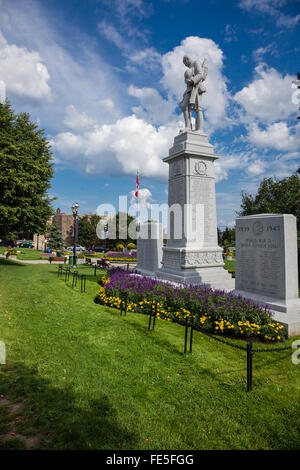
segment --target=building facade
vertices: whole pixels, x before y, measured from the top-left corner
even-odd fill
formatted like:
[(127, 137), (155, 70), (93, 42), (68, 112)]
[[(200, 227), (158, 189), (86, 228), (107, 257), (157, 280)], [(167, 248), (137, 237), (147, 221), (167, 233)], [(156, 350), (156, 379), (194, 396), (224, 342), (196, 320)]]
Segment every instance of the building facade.
[[(53, 219), (56, 218), (57, 224), (58, 229), (62, 232), (62, 236), (66, 247), (68, 246), (72, 246), (74, 242), (74, 236), (73, 229), (74, 219), (73, 214), (68, 214), (62, 213), (60, 209), (58, 208), (55, 215), (51, 217), (49, 221), (49, 225), (53, 224)], [(33, 244), (35, 249), (41, 250), (45, 250), (47, 246), (47, 234), (33, 234)], [(107, 219), (109, 216), (101, 216), (101, 219)], [(78, 214), (78, 218), (82, 217), (86, 214)]]

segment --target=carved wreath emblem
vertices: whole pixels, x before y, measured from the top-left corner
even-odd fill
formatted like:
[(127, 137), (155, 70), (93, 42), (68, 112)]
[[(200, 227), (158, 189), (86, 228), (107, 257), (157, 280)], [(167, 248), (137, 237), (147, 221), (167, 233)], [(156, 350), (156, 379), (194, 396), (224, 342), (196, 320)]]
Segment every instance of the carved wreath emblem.
[(195, 173), (199, 174), (200, 175), (206, 175), (207, 173), (207, 166), (205, 162), (203, 161), (197, 161), (194, 166)]
[(253, 225), (252, 229), (254, 234), (257, 236), (261, 235), (262, 234), (264, 230), (262, 222), (258, 221), (256, 221)]

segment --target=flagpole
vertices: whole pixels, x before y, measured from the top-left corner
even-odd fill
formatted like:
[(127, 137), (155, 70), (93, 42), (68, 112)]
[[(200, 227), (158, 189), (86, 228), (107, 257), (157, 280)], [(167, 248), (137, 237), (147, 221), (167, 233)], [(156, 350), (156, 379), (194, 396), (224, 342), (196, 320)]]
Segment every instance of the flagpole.
[(140, 218), (139, 220), (140, 215), (139, 208), (140, 210), (139, 205), (139, 174), (137, 170), (137, 179), (138, 183), (137, 196), (137, 200), (138, 216), (138, 226), (140, 226)]
[(140, 211), (139, 200), (139, 173), (137, 169), (136, 187), (137, 206), (137, 211), (138, 215), (137, 219), (138, 225), (138, 232), (140, 232), (140, 220), (139, 218), (140, 214), (139, 209)]

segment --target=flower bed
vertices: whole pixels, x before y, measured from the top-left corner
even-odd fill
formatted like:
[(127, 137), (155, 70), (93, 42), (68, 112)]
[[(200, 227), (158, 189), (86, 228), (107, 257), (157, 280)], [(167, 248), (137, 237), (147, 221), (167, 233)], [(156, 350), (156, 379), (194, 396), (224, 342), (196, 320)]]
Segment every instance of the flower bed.
[(100, 259), (104, 259), (111, 262), (135, 262), (137, 261), (136, 258), (132, 257), (116, 257), (104, 256)]
[(87, 250), (89, 251), (84, 251), (83, 253), (85, 257), (89, 257), (89, 258), (93, 257), (97, 258), (95, 257), (99, 257), (103, 254), (102, 253), (98, 253), (92, 250)]
[(157, 300), (157, 317), (184, 324), (187, 317), (192, 317), (196, 328), (201, 328), (210, 332), (239, 337), (255, 337), (260, 338), (264, 341), (276, 342), (285, 340), (287, 336), (283, 326), (272, 320), (272, 313), (269, 308), (262, 307), (252, 301), (221, 290), (214, 290), (206, 287), (194, 286), (178, 286), (127, 272), (119, 268), (112, 268), (109, 272), (109, 276), (102, 276), (102, 286), (95, 301), (101, 304), (116, 308), (120, 308), (122, 294), (127, 293), (127, 310), (133, 312), (149, 312), (149, 308), (154, 309)]
[(132, 254), (115, 252), (108, 252), (104, 254), (104, 253), (89, 251), (88, 251), (83, 252), (83, 253), (85, 257), (89, 257), (89, 258), (93, 257), (102, 259), (106, 259), (107, 261), (118, 262), (136, 262), (136, 253)]
[(15, 259), (20, 252), (13, 248), (11, 248), (7, 250), (6, 253), (5, 252), (7, 258), (10, 257), (14, 257)]
[(108, 252), (104, 255), (107, 257), (112, 258), (120, 258), (136, 259), (136, 252), (132, 252), (131, 254), (127, 253), (113, 252)]

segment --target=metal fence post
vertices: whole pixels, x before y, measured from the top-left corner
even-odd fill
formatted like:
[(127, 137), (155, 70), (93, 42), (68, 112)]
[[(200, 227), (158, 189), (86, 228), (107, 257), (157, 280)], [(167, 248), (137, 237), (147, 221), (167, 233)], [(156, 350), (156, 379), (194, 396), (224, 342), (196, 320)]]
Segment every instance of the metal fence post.
[(184, 353), (185, 355), (187, 350), (187, 346), (188, 330), (188, 319), (186, 319), (185, 330), (185, 340), (184, 349)]
[(188, 352), (192, 353), (192, 346), (193, 336), (194, 324), (194, 320), (192, 316), (191, 320), (191, 324), (190, 325), (191, 329), (190, 334), (190, 351)]
[(252, 390), (252, 358), (253, 354), (252, 345), (253, 347), (252, 341), (249, 341), (247, 344), (247, 390), (248, 392)]
[(154, 317), (153, 319), (152, 328), (154, 331), (155, 325), (155, 324), (157, 313), (157, 300), (156, 300), (155, 305)]
[(148, 327), (148, 331), (150, 331), (151, 327), (152, 312), (152, 305), (151, 308), (149, 310), (149, 320)]

